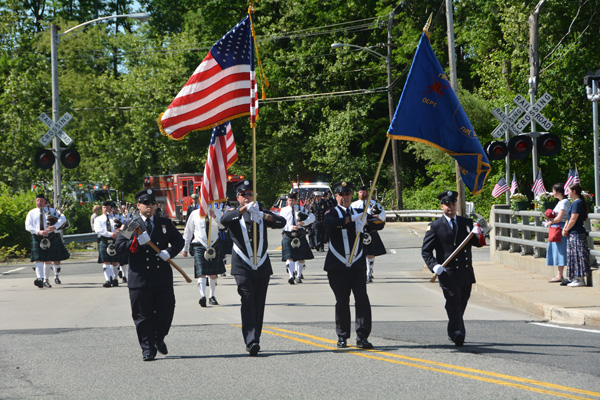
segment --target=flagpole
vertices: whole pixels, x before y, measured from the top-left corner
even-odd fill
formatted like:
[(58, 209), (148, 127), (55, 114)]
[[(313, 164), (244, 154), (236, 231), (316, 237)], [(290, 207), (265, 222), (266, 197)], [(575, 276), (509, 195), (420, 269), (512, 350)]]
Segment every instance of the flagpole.
[[(256, 166), (256, 130), (255, 125), (252, 129), (253, 154), (253, 187), (254, 199), (258, 204), (258, 199), (256, 187), (257, 183)], [(254, 261), (254, 265), (257, 266), (257, 223), (255, 220), (253, 223), (253, 243)]]
[(211, 241), (212, 220), (212, 218), (210, 215), (210, 210), (208, 213), (208, 221), (209, 225), (207, 243), (207, 248), (210, 247)]
[[(380, 159), (380, 161), (371, 186), (367, 203), (365, 204), (370, 205), (371, 200), (382, 165), (383, 161), (389, 145), (391, 138), (388, 134), (388, 136)], [(355, 250), (359, 239), (362, 236), (357, 232), (350, 256), (349, 265), (351, 266), (353, 261), (354, 255)], [(360, 220), (364, 221), (369, 207), (367, 206), (363, 209), (363, 214)]]

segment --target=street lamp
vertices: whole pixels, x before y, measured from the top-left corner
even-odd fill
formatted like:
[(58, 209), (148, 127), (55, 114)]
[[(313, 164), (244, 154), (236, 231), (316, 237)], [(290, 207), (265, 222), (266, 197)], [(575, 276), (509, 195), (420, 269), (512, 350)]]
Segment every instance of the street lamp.
[[(387, 87), (388, 99), (389, 119), (391, 124), (395, 111), (392, 90), (391, 50), (393, 46), (391, 42), (391, 22), (390, 20), (388, 35), (388, 48), (387, 57), (367, 47), (343, 43), (333, 43), (330, 47), (335, 49), (343, 47), (351, 47), (366, 51), (371, 54), (386, 61), (387, 73)], [(396, 140), (392, 140), (392, 145), (393, 167), (394, 175), (395, 191), (397, 202), (395, 206), (398, 209), (403, 209), (402, 190), (400, 178), (398, 172), (398, 168), (400, 155), (397, 150)], [(389, 17), (393, 20), (393, 12)]]
[[(55, 124), (59, 121), (60, 117), (59, 100), (58, 63), (57, 46), (61, 37), (77, 29), (103, 20), (115, 18), (132, 18), (146, 23), (150, 18), (150, 13), (132, 13), (134, 14), (113, 15), (99, 18), (85, 22), (67, 30), (63, 34), (58, 34), (58, 27), (54, 24), (50, 25), (51, 33), (51, 69), (52, 91), (52, 118)], [(55, 155), (55, 160), (53, 171), (53, 203), (55, 207), (59, 206), (61, 201), (61, 170), (60, 163), (61, 153), (60, 140), (57, 134), (53, 138), (53, 151)]]
[(600, 183), (599, 156), (598, 127), (598, 100), (600, 100), (600, 93), (598, 85), (600, 81), (600, 70), (597, 70), (595, 74), (588, 72), (584, 79), (584, 83), (586, 87), (586, 94), (588, 99), (592, 101), (593, 131), (593, 142), (594, 150), (593, 154), (594, 160), (595, 199), (595, 212), (600, 212), (600, 201), (599, 197)]

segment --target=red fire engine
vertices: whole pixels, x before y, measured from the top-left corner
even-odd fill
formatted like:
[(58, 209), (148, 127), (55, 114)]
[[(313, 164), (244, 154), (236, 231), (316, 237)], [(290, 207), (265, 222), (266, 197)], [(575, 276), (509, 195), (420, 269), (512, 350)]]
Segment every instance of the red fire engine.
[[(183, 173), (179, 174), (148, 176), (144, 178), (144, 188), (151, 188), (155, 193), (157, 204), (161, 207), (163, 216), (167, 217), (178, 223), (182, 223), (186, 220), (187, 209), (192, 203), (191, 195), (195, 193), (199, 195), (203, 177), (203, 173)], [(228, 175), (227, 188), (227, 196), (230, 201), (235, 201), (236, 196), (233, 188), (233, 184), (244, 179), (244, 176), (234, 175)]]

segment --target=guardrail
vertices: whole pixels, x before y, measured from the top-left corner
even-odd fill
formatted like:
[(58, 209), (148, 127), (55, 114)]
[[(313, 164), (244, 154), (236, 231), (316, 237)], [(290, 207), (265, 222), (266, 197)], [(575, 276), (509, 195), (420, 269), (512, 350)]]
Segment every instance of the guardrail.
[(441, 209), (437, 210), (386, 210), (386, 220), (395, 222), (402, 221), (414, 221), (418, 219), (436, 219), (442, 216), (442, 210)]
[[(533, 255), (534, 258), (540, 258), (545, 257), (547, 248), (548, 228), (542, 225), (546, 219), (540, 211), (512, 211), (508, 205), (496, 205), (492, 207), (491, 216), (491, 223), (494, 228), (493, 237), (495, 244), (496, 250), (507, 250), (510, 252), (519, 252), (523, 255)], [(600, 213), (590, 213), (584, 224), (589, 234), (588, 239), (588, 244), (590, 251), (590, 260), (594, 266), (598, 263), (596, 257), (600, 257), (600, 250), (594, 248), (593, 240), (600, 237), (600, 232), (591, 230), (591, 225), (600, 223)]]
[(63, 240), (65, 244), (70, 243), (86, 243), (97, 242), (97, 237), (99, 236), (95, 233), (86, 233), (82, 234), (63, 235)]

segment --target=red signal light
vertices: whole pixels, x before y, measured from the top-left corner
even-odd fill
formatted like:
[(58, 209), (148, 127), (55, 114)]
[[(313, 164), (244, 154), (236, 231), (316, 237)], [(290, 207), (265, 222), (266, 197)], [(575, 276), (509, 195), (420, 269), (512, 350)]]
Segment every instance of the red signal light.
[(559, 153), (561, 148), (561, 140), (557, 135), (549, 133), (544, 133), (538, 137), (537, 142), (537, 149), (539, 154), (543, 156), (553, 156)]
[(47, 170), (52, 168), (55, 160), (55, 157), (52, 151), (47, 149), (41, 149), (36, 153), (34, 161), (37, 167), (41, 169)]
[(509, 141), (508, 146), (508, 150), (512, 159), (524, 159), (528, 157), (531, 152), (533, 146), (532, 144), (532, 140), (529, 136), (525, 135), (519, 135), (512, 137)]

